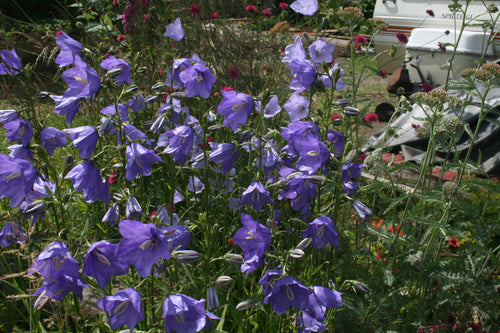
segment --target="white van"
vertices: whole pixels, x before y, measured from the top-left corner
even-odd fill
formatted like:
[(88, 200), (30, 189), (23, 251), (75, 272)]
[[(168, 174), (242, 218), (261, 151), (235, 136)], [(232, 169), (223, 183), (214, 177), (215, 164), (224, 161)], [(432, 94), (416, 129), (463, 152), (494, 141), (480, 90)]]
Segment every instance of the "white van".
[[(379, 33), (374, 39), (375, 52), (379, 53), (390, 48), (394, 45), (398, 47), (398, 52), (395, 58), (383, 55), (379, 56), (379, 65), (390, 73), (401, 66), (403, 60), (411, 58), (420, 68), (424, 77), (432, 77), (433, 85), (444, 84), (448, 72), (440, 68), (450, 64), (453, 46), (442, 47), (448, 43), (455, 44), (461, 29), (463, 16), (464, 15), (450, 11), (449, 5), (453, 4), (454, 0), (377, 0), (374, 11), (374, 18), (384, 19), (388, 24), (388, 29)], [(458, 78), (463, 69), (477, 66), (476, 62), (484, 50), (489, 61), (500, 58), (500, 22), (497, 22), (494, 31), (494, 41), (497, 45), (490, 46), (485, 50), (485, 38), (490, 38), (491, 30), (484, 32), (481, 26), (482, 20), (491, 21), (491, 17), (495, 18), (499, 13), (488, 13), (488, 5), (493, 4), (500, 8), (500, 0), (488, 1), (472, 0), (468, 6), (465, 20), (476, 25), (474, 26), (467, 26), (459, 41), (452, 67), (451, 78)], [(419, 81), (419, 76), (414, 67), (408, 66), (411, 80)], [(397, 33), (404, 34), (408, 39), (406, 46), (398, 41)], [(457, 2), (465, 8), (467, 0), (460, 0)]]

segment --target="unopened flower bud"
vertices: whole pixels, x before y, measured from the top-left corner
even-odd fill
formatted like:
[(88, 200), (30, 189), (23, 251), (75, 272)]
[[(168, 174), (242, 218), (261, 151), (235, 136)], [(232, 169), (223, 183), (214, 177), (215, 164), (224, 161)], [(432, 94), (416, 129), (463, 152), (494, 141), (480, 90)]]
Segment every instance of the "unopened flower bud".
[(139, 220), (143, 213), (142, 209), (136, 198), (132, 196), (127, 200), (126, 207), (126, 212), (125, 214), (127, 219), (138, 220)]
[(110, 70), (106, 73), (105, 77), (110, 77), (118, 75), (122, 73), (123, 71), (123, 69), (121, 68), (114, 68)]
[(241, 302), (237, 304), (236, 309), (236, 310), (241, 311), (247, 310), (248, 309), (252, 307), (255, 303), (253, 300), (249, 299), (246, 300)]
[(126, 94), (130, 94), (135, 93), (138, 89), (139, 88), (135, 85), (131, 85), (125, 92)]
[(337, 104), (335, 105), (342, 108), (350, 104), (350, 100), (348, 99), (338, 99), (335, 104)]
[(303, 259), (304, 255), (305, 255), (303, 250), (299, 249), (295, 248), (297, 249), (290, 250), (289, 253), (290, 257), (294, 258), (295, 259)]
[(370, 291), (370, 290), (366, 284), (362, 282), (358, 281), (355, 281), (353, 285), (356, 292), (364, 293), (368, 294)]
[(230, 264), (239, 265), (243, 264), (244, 262), (244, 260), (242, 256), (237, 254), (235, 254), (229, 253), (231, 254), (227, 254), (224, 256), (224, 260)]
[(152, 133), (156, 134), (160, 132), (165, 126), (166, 121), (165, 117), (164, 117), (160, 115), (154, 122), (151, 127), (150, 130)]
[(109, 135), (114, 127), (113, 126), (113, 121), (110, 119), (106, 118), (102, 123), (100, 127), (99, 128), (99, 132), (101, 136), (105, 136)]
[(345, 107), (342, 112), (347, 116), (353, 117), (357, 117), (360, 113), (361, 112), (357, 109), (353, 107)]
[(49, 93), (45, 91), (42, 91), (38, 93), (37, 96), (38, 99), (45, 99), (49, 97)]
[(23, 212), (24, 215), (29, 216), (39, 216), (43, 214), (44, 214), (47, 209), (47, 204), (41, 200), (36, 200), (27, 205)]
[(158, 96), (159, 95), (151, 95), (147, 97), (144, 102), (146, 104), (151, 104), (155, 102), (157, 100)]
[(154, 84), (151, 89), (158, 92), (163, 91), (166, 86), (165, 83), (161, 82), (157, 82), (159, 83)]
[(170, 96), (173, 98), (184, 98), (186, 97), (185, 92), (173, 92), (175, 93), (171, 93)]
[(296, 249), (304, 250), (305, 249), (311, 244), (312, 239), (310, 238), (304, 238), (296, 247)]
[(449, 181), (444, 183), (442, 188), (443, 192), (443, 197), (444, 201), (448, 202), (452, 202), (456, 201), (459, 192), (459, 188), (457, 183), (452, 181)]
[(180, 251), (175, 251), (173, 254), (174, 259), (179, 262), (182, 263), (191, 263), (195, 262), (199, 259), (200, 255), (197, 251), (191, 250), (178, 250)]
[(219, 301), (216, 288), (214, 286), (210, 286), (207, 290), (207, 307), (209, 311), (212, 311), (218, 308), (219, 306)]
[(232, 283), (233, 280), (234, 279), (229, 276), (220, 276), (216, 279), (215, 284), (216, 286), (221, 287), (226, 286)]

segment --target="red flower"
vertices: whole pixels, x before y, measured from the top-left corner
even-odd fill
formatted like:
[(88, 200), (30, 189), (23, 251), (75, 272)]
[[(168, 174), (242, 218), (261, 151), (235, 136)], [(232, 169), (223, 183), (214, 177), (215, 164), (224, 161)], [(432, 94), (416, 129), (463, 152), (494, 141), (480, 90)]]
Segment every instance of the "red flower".
[(112, 184), (116, 181), (117, 177), (117, 172), (115, 169), (111, 175), (108, 180), (109, 183)]
[(210, 17), (211, 19), (215, 19), (218, 18), (218, 12), (213, 12), (215, 13), (212, 13)]
[(363, 118), (363, 120), (369, 123), (371, 123), (379, 120), (379, 116), (375, 113), (372, 113), (374, 112), (366, 114)]
[(438, 48), (439, 48), (441, 52), (446, 52), (446, 47), (440, 42), (438, 42)]
[(230, 238), (229, 240), (228, 238), (228, 242), (231, 244), (235, 245), (236, 244), (234, 240), (232, 239), (234, 238)]
[(191, 5), (189, 9), (189, 10), (192, 14), (194, 16), (200, 13), (200, 6), (196, 5)]
[(64, 33), (61, 31), (57, 31), (56, 33), (56, 37), (61, 35)]
[(364, 154), (360, 153), (358, 159), (359, 161), (363, 161), (367, 156), (367, 154)]
[(379, 69), (379, 74), (381, 77), (385, 79), (386, 77), (387, 79), (387, 71), (381, 69), (380, 71)]
[(424, 82), (422, 86), (422, 87), (425, 93), (426, 92), (431, 92), (429, 91), (433, 90), (432, 85), (428, 82)]
[(341, 119), (341, 116), (338, 114), (332, 114), (331, 116), (331, 120), (333, 121), (337, 119)]
[(268, 10), (264, 10), (262, 13), (263, 16), (267, 17), (271, 17), (272, 15), (271, 11)]
[(385, 221), (382, 219), (378, 221), (375, 221), (377, 220), (372, 221), (372, 224), (373, 228), (377, 229), (380, 228), (381, 224)]
[(450, 236), (449, 241), (450, 246), (455, 247), (455, 248), (459, 246), (459, 242), (457, 238), (453, 238), (451, 237)]
[(288, 4), (284, 2), (280, 2), (279, 5), (279, 6), (282, 10), (286, 10), (289, 6)]
[(434, 17), (435, 16), (433, 11), (431, 10), (426, 10), (426, 12), (430, 17)]
[(247, 5), (249, 6), (245, 6), (247, 7), (245, 8), (248, 13), (257, 13), (258, 11), (256, 6), (254, 5)]
[(400, 43), (407, 44), (408, 42), (408, 37), (403, 33), (400, 32), (396, 34), (396, 36)]
[(353, 37), (354, 41), (361, 45), (365, 45), (368, 44), (368, 39), (362, 35), (357, 35)]
[(143, 17), (143, 23), (146, 23), (149, 19), (151, 15), (152, 14), (145, 14)]
[(234, 66), (228, 70), (228, 79), (236, 80), (240, 78), (239, 69), (238, 71), (238, 66)]
[(126, 36), (125, 35), (121, 35), (117, 37), (117, 41), (120, 42), (124, 41), (126, 38)]
[(234, 89), (230, 86), (225, 86), (221, 89), (224, 91), (234, 91)]

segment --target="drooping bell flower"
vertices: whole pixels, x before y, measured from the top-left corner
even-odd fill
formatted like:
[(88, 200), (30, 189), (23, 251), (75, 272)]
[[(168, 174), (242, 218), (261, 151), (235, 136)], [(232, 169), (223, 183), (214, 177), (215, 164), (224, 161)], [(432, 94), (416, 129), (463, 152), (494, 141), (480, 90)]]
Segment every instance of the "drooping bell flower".
[(362, 163), (355, 163), (345, 162), (341, 167), (341, 178), (342, 182), (347, 182), (351, 181), (352, 178), (357, 178), (361, 176), (361, 169), (363, 165)]
[[(278, 96), (274, 94), (272, 94), (268, 102), (264, 108), (263, 113), (264, 111), (264, 117), (265, 119), (269, 119), (273, 117), (278, 114), (281, 110), (281, 108), (278, 101)], [(259, 114), (262, 112), (261, 107), (261, 101), (259, 100), (255, 102), (255, 108)]]
[(213, 162), (221, 164), (221, 170), (223, 175), (228, 174), (231, 170), (235, 162), (239, 155), (239, 152), (232, 143), (220, 143), (210, 142), (209, 144), (213, 150), (209, 155), (209, 160)]
[(262, 285), (264, 297), (268, 296), (272, 291), (277, 280), (281, 277), (283, 273), (281, 268), (279, 269), (272, 269), (267, 271), (259, 281), (258, 284)]
[(200, 96), (207, 99), (210, 95), (211, 89), (213, 85), (216, 81), (216, 77), (212, 74), (208, 68), (199, 63), (196, 63), (180, 73), (179, 78), (183, 84), (185, 88), (185, 93), (186, 97)]
[(0, 246), (3, 248), (7, 247), (14, 243), (22, 244), (26, 242), (27, 236), (19, 224), (15, 222), (10, 221), (5, 223), (5, 224), (0, 232)]
[(87, 276), (90, 276), (95, 278), (100, 288), (104, 289), (110, 280), (110, 276), (118, 276), (126, 274), (129, 272), (129, 267), (124, 263), (117, 260), (115, 254), (118, 244), (113, 244), (107, 241), (99, 241), (92, 244), (86, 254), (82, 273)]
[(292, 79), (290, 83), (289, 88), (294, 90), (299, 93), (304, 91), (313, 85), (316, 81), (317, 77), (317, 73), (316, 69), (314, 65), (311, 61), (304, 59), (293, 59), (289, 64), (289, 68), (292, 74)]
[(311, 238), (313, 243), (314, 247), (318, 249), (323, 247), (329, 243), (333, 246), (338, 247), (339, 245), (339, 241), (335, 226), (333, 222), (330, 217), (325, 216), (321, 216), (312, 221), (302, 233), (301, 236), (303, 238)]
[(134, 112), (135, 113), (145, 108), (145, 97), (140, 94), (135, 94), (127, 104)]
[(172, 154), (173, 162), (183, 164), (186, 160), (189, 153), (193, 146), (194, 140), (194, 130), (189, 126), (183, 125), (167, 132), (166, 136), (170, 137), (168, 146), (163, 152), (168, 154)]
[(187, 189), (192, 192), (196, 194), (198, 194), (202, 192), (205, 188), (205, 186), (198, 176), (193, 176), (191, 177), (190, 177), (188, 182)]
[(319, 76), (319, 80), (322, 81), (325, 87), (334, 89), (338, 91), (346, 87), (346, 85), (344, 81), (343, 80), (343, 76), (344, 70), (337, 65), (339, 64), (334, 64), (334, 66), (328, 71), (328, 75), (322, 72)]
[(172, 23), (166, 26), (166, 31), (163, 35), (163, 37), (167, 37), (172, 39), (176, 41), (180, 41), (184, 38), (185, 34), (180, 18), (176, 18), (176, 20)]
[(263, 302), (266, 304), (272, 303), (273, 310), (279, 315), (284, 313), (288, 310), (290, 306), (303, 311), (309, 307), (309, 296), (314, 292), (305, 286), (293, 276), (284, 276), (277, 281), (269, 294), (265, 297)]
[(321, 64), (322, 62), (329, 63), (333, 62), (333, 54), (335, 47), (334, 45), (319, 38), (308, 47), (309, 51), (312, 61), (317, 64)]
[(98, 131), (94, 127), (90, 126), (83, 126), (75, 128), (65, 129), (64, 132), (68, 133), (73, 145), (77, 147), (79, 151), (80, 158), (85, 159), (90, 158), (96, 146), (99, 136)]
[(11, 208), (18, 206), (26, 197), (27, 195), (31, 193), (37, 176), (37, 172), (30, 162), (25, 159), (19, 158), (13, 158), (4, 154), (0, 154), (0, 198), (11, 198)]
[(119, 225), (120, 233), (123, 237), (118, 244), (116, 251), (116, 259), (127, 264), (134, 265), (138, 273), (143, 277), (148, 277), (151, 273), (152, 266), (162, 259), (170, 259), (172, 248), (168, 241), (168, 238), (159, 230), (157, 226), (151, 223), (147, 224), (138, 221), (130, 220), (122, 220)]
[(206, 310), (204, 304), (205, 300), (203, 299), (198, 301), (190, 297), (183, 294), (171, 294), (165, 300), (163, 306), (163, 314), (165, 326), (165, 330), (169, 333), (173, 331), (178, 332), (194, 333), (210, 327), (210, 323), (207, 319), (207, 317), (211, 319), (220, 319), (220, 318)]
[(98, 73), (82, 60), (78, 58), (75, 58), (75, 67), (69, 69), (62, 73), (61, 75), (64, 80), (68, 85), (69, 89), (64, 93), (63, 97), (77, 97), (75, 98), (89, 97), (96, 94), (99, 90), (101, 82)]
[(84, 50), (81, 44), (62, 31), (59, 31), (55, 39), (56, 43), (61, 50), (56, 59), (55, 63), (62, 67), (75, 63), (76, 58), (82, 59), (81, 58), (78, 52)]
[(18, 118), (5, 124), (4, 127), (8, 132), (6, 136), (8, 140), (13, 142), (20, 141), (23, 146), (27, 146), (29, 142), (33, 136), (33, 129), (31, 123), (25, 119)]
[(295, 59), (301, 60), (305, 60), (307, 58), (305, 49), (304, 49), (302, 41), (300, 36), (297, 36), (292, 44), (289, 45), (285, 47), (285, 56), (282, 60), (282, 62), (290, 62)]
[(290, 8), (294, 10), (294, 11), (303, 15), (310, 16), (314, 15), (317, 12), (318, 8), (318, 1), (316, 0), (295, 0), (290, 6)]
[(132, 332), (137, 324), (145, 317), (142, 308), (142, 301), (139, 292), (131, 288), (127, 288), (119, 291), (113, 295), (103, 297), (97, 301), (97, 306), (101, 309), (108, 312), (110, 328), (114, 330), (124, 326), (126, 324), (130, 332)]
[(252, 182), (248, 187), (243, 193), (241, 201), (242, 206), (248, 203), (250, 203), (255, 210), (260, 211), (265, 203), (273, 205), (273, 201), (271, 197), (269, 192), (261, 182)]
[(127, 199), (126, 206), (125, 216), (127, 220), (128, 219), (139, 220), (141, 216), (145, 215), (144, 214), (142, 208), (137, 200), (134, 196), (132, 196)]
[(146, 148), (138, 143), (132, 143), (127, 146), (126, 153), (126, 158), (127, 162), (126, 167), (126, 179), (130, 181), (134, 180), (138, 174), (145, 176), (151, 175), (152, 162), (162, 162), (162, 159), (151, 150)]
[(355, 210), (359, 217), (365, 220), (369, 217), (368, 216), (372, 215), (372, 211), (365, 205), (361, 202), (356, 200), (352, 204)]
[(18, 74), (22, 67), (21, 61), (15, 49), (9, 50), (5, 49), (0, 52), (0, 58), (3, 60), (0, 63), (0, 75), (6, 75), (13, 76)]
[(76, 191), (83, 191), (83, 198), (88, 203), (100, 200), (107, 204), (110, 202), (110, 195), (108, 182), (106, 177), (101, 176), (100, 172), (92, 161), (86, 160), (71, 169), (65, 177), (65, 179), (71, 178)]
[(65, 132), (53, 127), (46, 127), (41, 131), (40, 136), (41, 143), (51, 157), (56, 147), (65, 147), (67, 144), (67, 138), (66, 140), (67, 135)]
[(238, 93), (235, 91), (226, 91), (222, 90), (221, 93), (223, 97), (217, 108), (217, 112), (225, 117), (223, 123), (224, 126), (229, 127), (235, 132), (241, 125), (245, 125), (250, 114), (254, 110), (254, 105), (251, 96), (242, 93)]
[(51, 98), (56, 102), (54, 112), (58, 114), (65, 115), (66, 117), (66, 122), (68, 125), (71, 123), (79, 109), (79, 103), (77, 97), (66, 97), (62, 96), (50, 95)]
[(331, 143), (333, 145), (334, 149), (334, 150), (337, 154), (333, 155), (337, 158), (341, 155), (345, 154), (344, 153), (345, 142), (345, 138), (343, 134), (340, 132), (332, 130), (329, 130), (327, 134), (327, 141)]
[(305, 118), (309, 115), (310, 100), (307, 98), (296, 93), (293, 93), (284, 105), (285, 110), (286, 110), (290, 117), (290, 122), (293, 122), (301, 120)]
[(329, 158), (330, 152), (327, 146), (322, 142), (314, 137), (310, 136), (305, 139), (296, 139), (293, 144), (294, 149), (300, 156), (296, 163), (297, 169), (308, 172), (308, 174), (313, 174), (318, 170), (325, 165)]
[(117, 74), (113, 76), (115, 81), (119, 87), (125, 82), (129, 84), (131, 83), (130, 72), (130, 67), (129, 63), (124, 60), (117, 58), (113, 56), (109, 56), (109, 57), (101, 62), (101, 67), (107, 70), (109, 75), (114, 70)]

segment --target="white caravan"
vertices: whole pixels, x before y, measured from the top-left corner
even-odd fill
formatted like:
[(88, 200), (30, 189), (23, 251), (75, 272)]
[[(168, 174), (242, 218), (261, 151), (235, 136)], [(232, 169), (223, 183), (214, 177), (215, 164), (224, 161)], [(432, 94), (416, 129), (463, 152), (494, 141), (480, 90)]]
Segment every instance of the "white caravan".
[[(402, 64), (404, 60), (411, 59), (413, 66), (408, 66), (410, 77), (413, 81), (421, 81), (422, 76), (427, 80), (431, 80), (434, 86), (445, 83), (447, 71), (440, 68), (450, 64), (453, 47), (447, 44), (455, 45), (462, 26), (463, 15), (450, 10), (449, 5), (453, 4), (454, 0), (377, 0), (374, 11), (374, 18), (384, 19), (388, 24), (388, 29), (379, 33), (374, 39), (374, 46), (377, 53), (390, 49), (394, 44), (399, 50), (394, 60), (388, 55), (379, 55), (379, 66), (391, 73)], [(473, 24), (467, 25), (458, 43), (450, 77), (457, 79), (465, 68), (475, 67), (482, 54), (486, 55), (485, 59), (490, 61), (500, 58), (500, 22), (497, 21), (494, 30), (483, 29), (481, 23), (497, 18), (500, 12), (492, 13), (488, 12), (488, 6), (493, 4), (500, 8), (500, 0), (491, 1), (469, 0), (465, 21)], [(404, 34), (408, 39), (406, 46), (398, 41), (398, 33)], [(493, 32), (495, 45), (487, 45), (486, 40), (490, 37)], [(457, 2), (465, 8), (467, 0), (460, 0)], [(420, 69), (422, 74), (420, 77), (414, 66), (417, 65)]]

